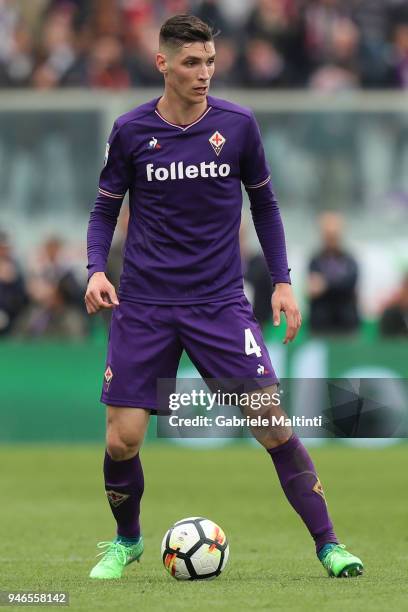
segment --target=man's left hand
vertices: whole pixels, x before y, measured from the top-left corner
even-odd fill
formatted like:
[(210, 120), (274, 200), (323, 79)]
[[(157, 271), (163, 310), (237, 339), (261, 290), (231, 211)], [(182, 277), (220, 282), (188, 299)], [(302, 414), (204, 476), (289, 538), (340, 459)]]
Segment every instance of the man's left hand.
[(273, 322), (274, 326), (280, 326), (280, 312), (284, 311), (287, 323), (286, 335), (283, 343), (286, 344), (290, 341), (294, 340), (301, 325), (302, 321), (301, 315), (295, 299), (291, 285), (286, 283), (277, 283), (271, 300), (273, 316)]

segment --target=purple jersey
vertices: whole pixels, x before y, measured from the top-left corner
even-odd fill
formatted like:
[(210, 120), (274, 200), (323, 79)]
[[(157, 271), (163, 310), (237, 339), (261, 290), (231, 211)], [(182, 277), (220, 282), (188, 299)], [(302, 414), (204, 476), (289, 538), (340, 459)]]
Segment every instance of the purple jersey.
[[(116, 219), (124, 195), (129, 190), (130, 215), (119, 294), (125, 300), (156, 304), (190, 304), (232, 300), (242, 296), (243, 290), (239, 237), (242, 202), (241, 181), (250, 194), (267, 186), (270, 194), (270, 178), (258, 127), (251, 111), (235, 104), (209, 96), (207, 110), (193, 123), (186, 126), (173, 125), (161, 116), (156, 107), (158, 99), (146, 103), (120, 117), (115, 123), (106, 150), (105, 166), (101, 174), (99, 191), (104, 201), (111, 205)], [(105, 269), (109, 238), (102, 249), (98, 247), (97, 230), (92, 224), (92, 214), (88, 244), (90, 274)], [(274, 281), (289, 282), (286, 254), (276, 253), (276, 243), (273, 258), (280, 259)], [(262, 226), (266, 218), (261, 210), (259, 235), (264, 251), (271, 234), (262, 241)]]

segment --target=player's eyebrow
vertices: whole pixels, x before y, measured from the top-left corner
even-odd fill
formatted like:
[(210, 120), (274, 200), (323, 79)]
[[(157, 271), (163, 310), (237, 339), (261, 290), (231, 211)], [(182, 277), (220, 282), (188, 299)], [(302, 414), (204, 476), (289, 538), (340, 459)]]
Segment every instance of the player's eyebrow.
[[(199, 60), (203, 59), (201, 57), (189, 55), (190, 56), (185, 57), (183, 61)], [(206, 61), (207, 61), (210, 59), (215, 59), (216, 55), (215, 52), (214, 54), (208, 57)]]

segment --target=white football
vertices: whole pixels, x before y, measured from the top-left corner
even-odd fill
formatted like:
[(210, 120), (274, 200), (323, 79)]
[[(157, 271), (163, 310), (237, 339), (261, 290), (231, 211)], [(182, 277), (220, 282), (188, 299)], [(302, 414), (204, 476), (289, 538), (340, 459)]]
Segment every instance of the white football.
[(214, 578), (222, 572), (226, 565), (229, 555), (229, 546), (224, 532), (217, 524), (210, 520), (200, 517), (188, 517), (177, 522), (167, 531), (162, 541), (161, 552), (163, 563), (170, 575), (179, 580), (193, 580)]

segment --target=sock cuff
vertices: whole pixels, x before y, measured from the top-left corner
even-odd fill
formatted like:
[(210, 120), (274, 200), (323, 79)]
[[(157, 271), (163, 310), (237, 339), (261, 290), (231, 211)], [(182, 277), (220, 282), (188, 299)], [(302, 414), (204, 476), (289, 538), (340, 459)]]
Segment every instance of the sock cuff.
[(109, 473), (109, 477), (115, 480), (122, 478), (123, 476), (127, 476), (135, 473), (141, 468), (141, 464), (140, 460), (139, 453), (129, 459), (121, 461), (114, 461), (110, 456), (106, 449), (105, 451), (104, 464), (104, 471), (105, 475)]
[(266, 449), (269, 454), (273, 457), (277, 455), (286, 454), (287, 452), (291, 452), (297, 448), (301, 443), (301, 442), (297, 435), (294, 432), (291, 437), (284, 443), (276, 447), (270, 449)]
[(139, 456), (139, 452), (138, 452), (132, 457), (128, 459), (119, 461), (114, 460), (109, 454), (106, 448), (105, 451), (105, 460), (108, 460), (115, 464), (128, 465), (129, 465), (136, 460)]

